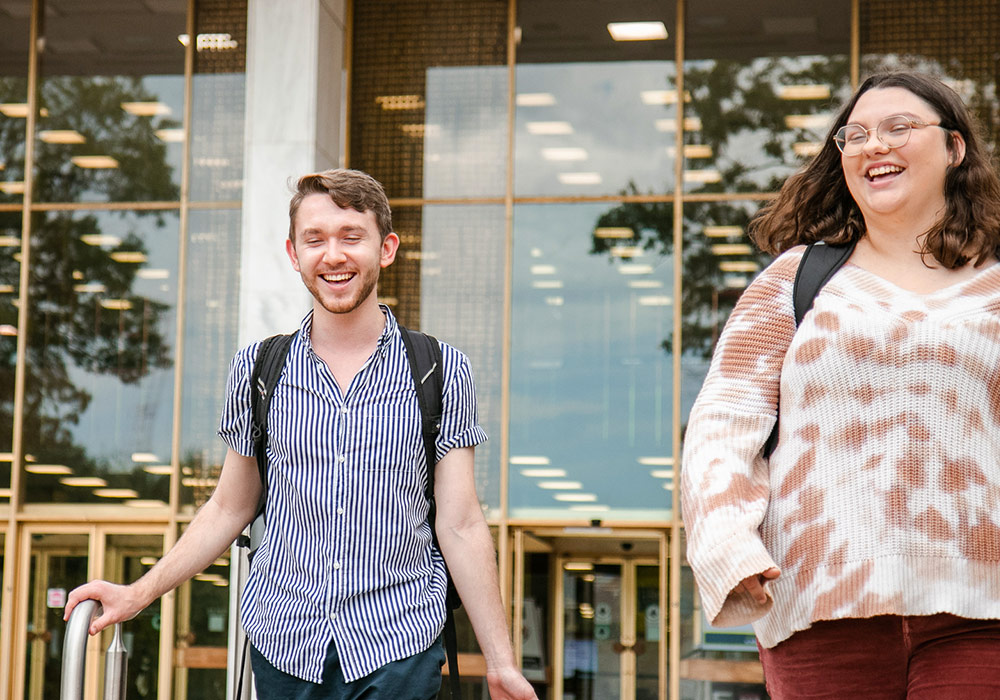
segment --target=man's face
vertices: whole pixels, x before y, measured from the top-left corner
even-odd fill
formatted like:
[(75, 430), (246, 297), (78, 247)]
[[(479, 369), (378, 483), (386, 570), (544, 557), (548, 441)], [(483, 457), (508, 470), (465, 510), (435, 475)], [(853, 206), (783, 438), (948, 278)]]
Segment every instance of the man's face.
[(286, 249), (294, 269), (299, 272), (307, 289), (311, 292), (319, 306), (331, 313), (342, 314), (355, 310), (374, 294), (380, 270), (393, 262), (399, 241), (395, 233), (390, 233), (381, 241), (374, 213), (341, 208), (327, 194), (311, 194), (303, 198), (294, 221), (294, 241), (286, 241)]

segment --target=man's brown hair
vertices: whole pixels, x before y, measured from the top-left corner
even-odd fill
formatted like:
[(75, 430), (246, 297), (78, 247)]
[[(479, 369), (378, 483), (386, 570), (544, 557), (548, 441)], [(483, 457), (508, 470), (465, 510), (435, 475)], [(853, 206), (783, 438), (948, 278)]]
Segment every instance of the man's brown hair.
[(369, 211), (374, 213), (381, 240), (385, 240), (386, 236), (392, 232), (391, 212), (387, 197), (381, 184), (369, 175), (361, 171), (348, 169), (332, 169), (321, 172), (303, 175), (298, 179), (295, 191), (290, 201), (289, 210), (290, 223), (289, 238), (294, 244), (295, 217), (303, 199), (310, 194), (327, 194), (337, 206), (345, 209), (350, 208), (363, 213)]

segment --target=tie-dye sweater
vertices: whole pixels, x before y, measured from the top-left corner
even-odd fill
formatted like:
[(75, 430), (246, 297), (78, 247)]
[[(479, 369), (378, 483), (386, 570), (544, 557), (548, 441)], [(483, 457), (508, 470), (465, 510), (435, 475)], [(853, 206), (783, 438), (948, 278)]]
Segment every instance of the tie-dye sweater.
[[(688, 554), (708, 620), (720, 627), (751, 623), (762, 646), (771, 647), (818, 620), (886, 614), (921, 615), (945, 612), (969, 618), (1000, 618), (1000, 264), (989, 265), (970, 279), (929, 294), (910, 293), (849, 262), (821, 291), (796, 332), (790, 296), (802, 246), (779, 256), (744, 292), (722, 333), (708, 375), (689, 417), (682, 466), (682, 500), (688, 540)], [(769, 602), (759, 605), (737, 585), (742, 579), (779, 566), (782, 576), (767, 585)], [(761, 451), (774, 422), (780, 393), (779, 444), (768, 462)]]

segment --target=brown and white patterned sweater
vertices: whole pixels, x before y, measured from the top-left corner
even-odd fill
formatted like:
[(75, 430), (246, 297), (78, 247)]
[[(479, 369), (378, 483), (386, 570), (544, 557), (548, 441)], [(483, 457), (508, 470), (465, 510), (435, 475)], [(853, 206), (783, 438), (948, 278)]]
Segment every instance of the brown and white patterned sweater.
[[(751, 623), (762, 646), (771, 647), (818, 620), (886, 614), (921, 615), (945, 612), (969, 618), (1000, 618), (1000, 264), (991, 264), (972, 278), (929, 294), (910, 293), (849, 262), (828, 282), (796, 332), (791, 299), (794, 275), (804, 247), (798, 247), (777, 258), (745, 291), (727, 323), (686, 429), (681, 482), (688, 551), (708, 620), (717, 627)], [(772, 598), (762, 606), (736, 587), (742, 579), (776, 565), (782, 576), (768, 585)], [(769, 462), (760, 453), (775, 420), (780, 385), (779, 443)]]

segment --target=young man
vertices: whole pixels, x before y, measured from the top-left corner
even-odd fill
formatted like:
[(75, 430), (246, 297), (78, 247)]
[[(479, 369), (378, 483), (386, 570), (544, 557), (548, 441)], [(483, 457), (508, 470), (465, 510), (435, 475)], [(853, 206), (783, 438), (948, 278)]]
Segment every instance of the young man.
[[(444, 653), (438, 640), (445, 615), (445, 567), (431, 540), (423, 485), (426, 472), (418, 402), (398, 326), (390, 310), (378, 304), (376, 289), (380, 270), (393, 262), (399, 244), (384, 191), (378, 182), (360, 171), (332, 170), (301, 177), (290, 205), (289, 259), (314, 297), (312, 309), (300, 325), (272, 399), (269, 418), (267, 532), (253, 560), (244, 595), (242, 619), (249, 636), (257, 693), (260, 698), (380, 698), (400, 700), (438, 697)], [(498, 587), (493, 543), (476, 495), (473, 474), (474, 446), (486, 438), (477, 423), (472, 374), (465, 355), (442, 343), (444, 381), (442, 417), (435, 470), (436, 528), (439, 544), (486, 658), (489, 690), (493, 699), (530, 700), (536, 695), (516, 667)], [(127, 586), (95, 581), (75, 589), (69, 596), (65, 617), (83, 599), (99, 599), (104, 612), (91, 623), (90, 633), (127, 619), (216, 560), (253, 518), (262, 492), (250, 434), (250, 376), (259, 343), (242, 350), (233, 359), (219, 434), (229, 447), (216, 490), (177, 543), (145, 576)]]

